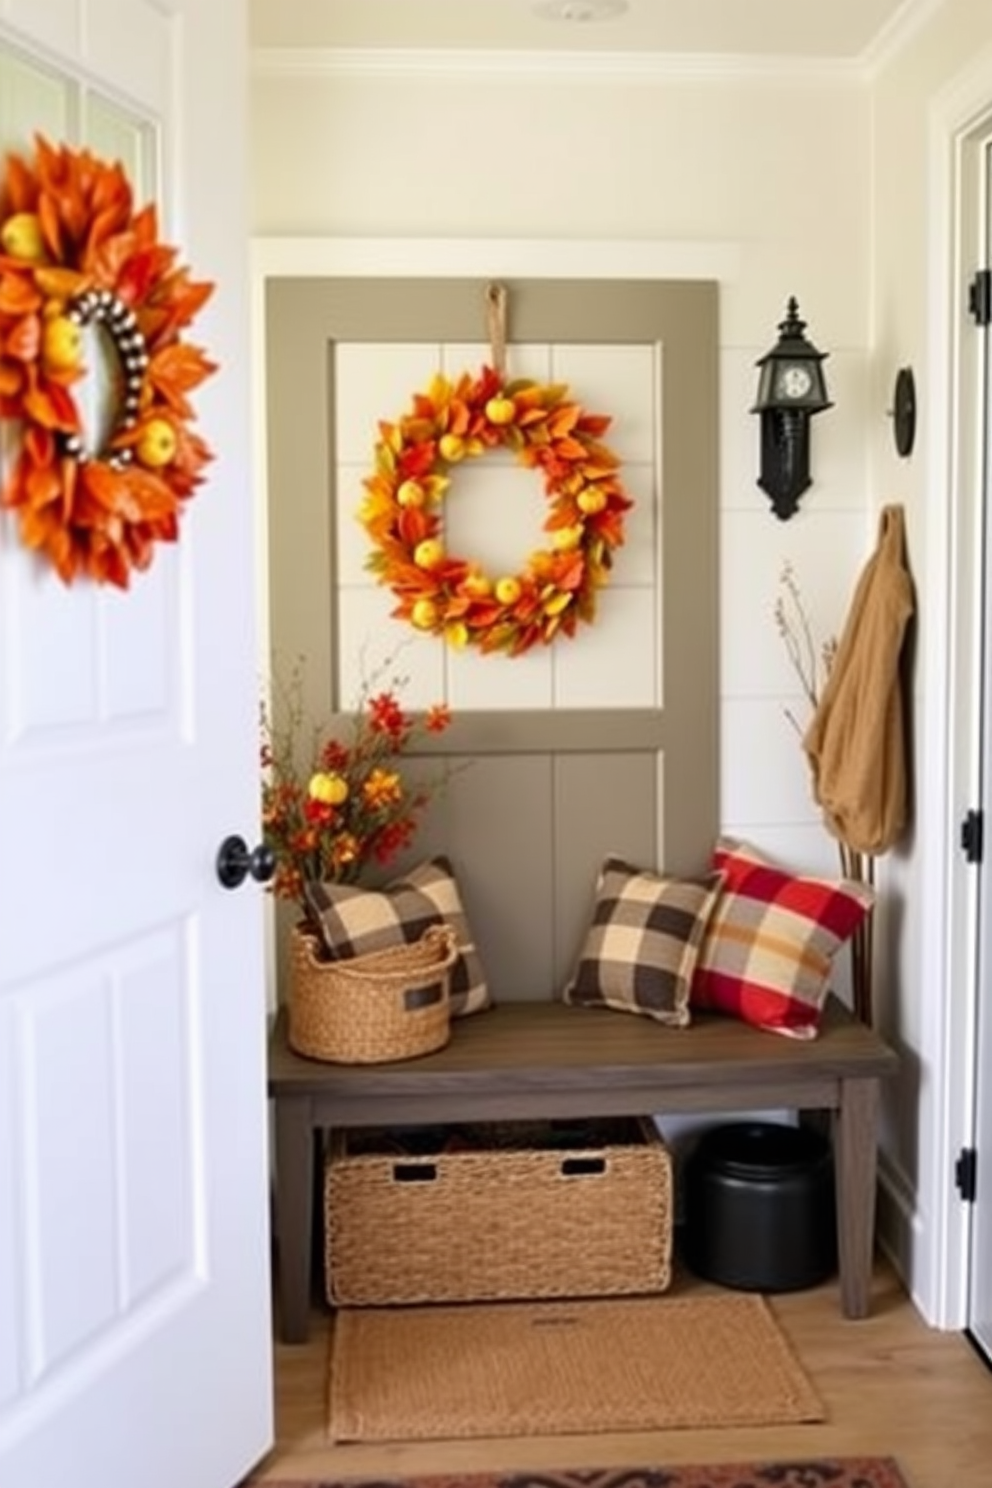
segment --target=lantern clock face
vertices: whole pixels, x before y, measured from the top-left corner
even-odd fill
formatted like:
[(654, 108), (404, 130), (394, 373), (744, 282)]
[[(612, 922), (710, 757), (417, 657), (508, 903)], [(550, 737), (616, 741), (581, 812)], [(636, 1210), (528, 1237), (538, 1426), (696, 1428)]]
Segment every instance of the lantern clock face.
[(779, 372), (776, 391), (779, 398), (787, 400), (801, 400), (808, 396), (812, 387), (812, 376), (806, 367), (799, 365), (786, 365)]

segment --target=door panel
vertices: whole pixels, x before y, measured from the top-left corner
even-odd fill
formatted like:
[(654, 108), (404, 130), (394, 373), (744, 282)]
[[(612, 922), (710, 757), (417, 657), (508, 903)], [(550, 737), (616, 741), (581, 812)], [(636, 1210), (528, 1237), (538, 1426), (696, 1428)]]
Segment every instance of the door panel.
[[(977, 454), (976, 478), (980, 483), (984, 515), (985, 567), (983, 775), (982, 790), (985, 806), (986, 834), (985, 862), (981, 867), (979, 951), (975, 993), (977, 1004), (977, 1048), (975, 1070), (975, 1127), (974, 1144), (977, 1156), (976, 1190), (970, 1232), (968, 1331), (992, 1363), (992, 886), (988, 865), (989, 784), (992, 774), (987, 762), (992, 741), (992, 347), (989, 327), (977, 332), (974, 393), (978, 413), (974, 443)], [(992, 135), (977, 152), (976, 195), (980, 202), (979, 235), (984, 249), (980, 261), (992, 266)]]
[[(244, 500), (248, 438), (246, 172), (240, 103), (246, 66), (243, 6), (204, 0), (7, 0), (0, 25), (0, 150), (31, 150), (34, 133), (121, 160), (140, 205), (156, 200), (161, 240), (218, 290), (188, 334), (221, 368), (191, 399), (216, 460), (182, 518), (179, 544), (162, 547), (124, 593), (79, 579), (69, 588), (20, 544), (15, 523), (0, 514), (0, 915), (0, 1483), (58, 1488), (70, 1481), (156, 1488), (230, 1488), (263, 1454), (272, 1436), (261, 896), (254, 884), (233, 895), (217, 884), (213, 857), (228, 832), (258, 836), (257, 711), (252, 514)], [(81, 387), (89, 431), (113, 369)], [(2, 429), (0, 477), (17, 444), (18, 429)], [(214, 125), (219, 106), (231, 126), (221, 140)]]

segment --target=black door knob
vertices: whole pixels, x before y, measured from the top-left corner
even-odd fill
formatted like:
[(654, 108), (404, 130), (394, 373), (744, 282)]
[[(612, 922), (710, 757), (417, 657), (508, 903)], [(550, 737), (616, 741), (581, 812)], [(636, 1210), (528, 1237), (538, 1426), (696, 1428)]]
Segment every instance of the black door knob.
[(231, 889), (238, 887), (249, 874), (256, 882), (263, 883), (269, 881), (275, 872), (276, 858), (272, 849), (264, 841), (250, 851), (241, 836), (231, 835), (224, 840), (217, 854), (216, 865), (217, 876), (223, 887)]

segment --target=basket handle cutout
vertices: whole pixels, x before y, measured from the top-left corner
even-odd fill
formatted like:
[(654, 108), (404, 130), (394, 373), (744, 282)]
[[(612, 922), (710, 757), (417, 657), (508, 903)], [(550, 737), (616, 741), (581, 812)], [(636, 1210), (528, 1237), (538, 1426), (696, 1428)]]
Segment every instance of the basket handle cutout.
[(600, 1176), (606, 1172), (606, 1160), (602, 1157), (575, 1157), (562, 1160), (560, 1172), (563, 1177)]
[(395, 1163), (392, 1170), (393, 1180), (398, 1183), (425, 1182), (435, 1181), (437, 1177), (437, 1169), (436, 1164), (412, 1163)]
[(445, 992), (445, 987), (443, 983), (436, 983), (426, 987), (405, 989), (403, 996), (403, 1005), (405, 1011), (411, 1012), (435, 1005), (443, 999)]

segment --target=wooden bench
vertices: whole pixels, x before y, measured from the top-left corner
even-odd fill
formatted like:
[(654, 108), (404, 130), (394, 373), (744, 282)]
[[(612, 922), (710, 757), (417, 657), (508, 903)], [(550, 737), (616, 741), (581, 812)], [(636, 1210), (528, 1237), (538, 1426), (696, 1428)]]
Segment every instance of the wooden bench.
[(307, 1338), (313, 1258), (315, 1137), (329, 1128), (485, 1120), (779, 1110), (830, 1111), (835, 1165), (841, 1307), (846, 1318), (862, 1318), (868, 1314), (874, 1235), (878, 1106), (881, 1080), (895, 1073), (898, 1058), (882, 1039), (831, 998), (817, 1041), (798, 1041), (767, 1033), (726, 1017), (697, 1015), (689, 1029), (672, 1029), (635, 1015), (546, 1003), (507, 1003), (455, 1023), (449, 1045), (434, 1054), (398, 1063), (361, 1066), (328, 1065), (297, 1056), (288, 1046), (285, 1009), (276, 1018), (270, 1041), (268, 1089), (274, 1103), (276, 1180), (275, 1196), (281, 1336), (289, 1344)]

